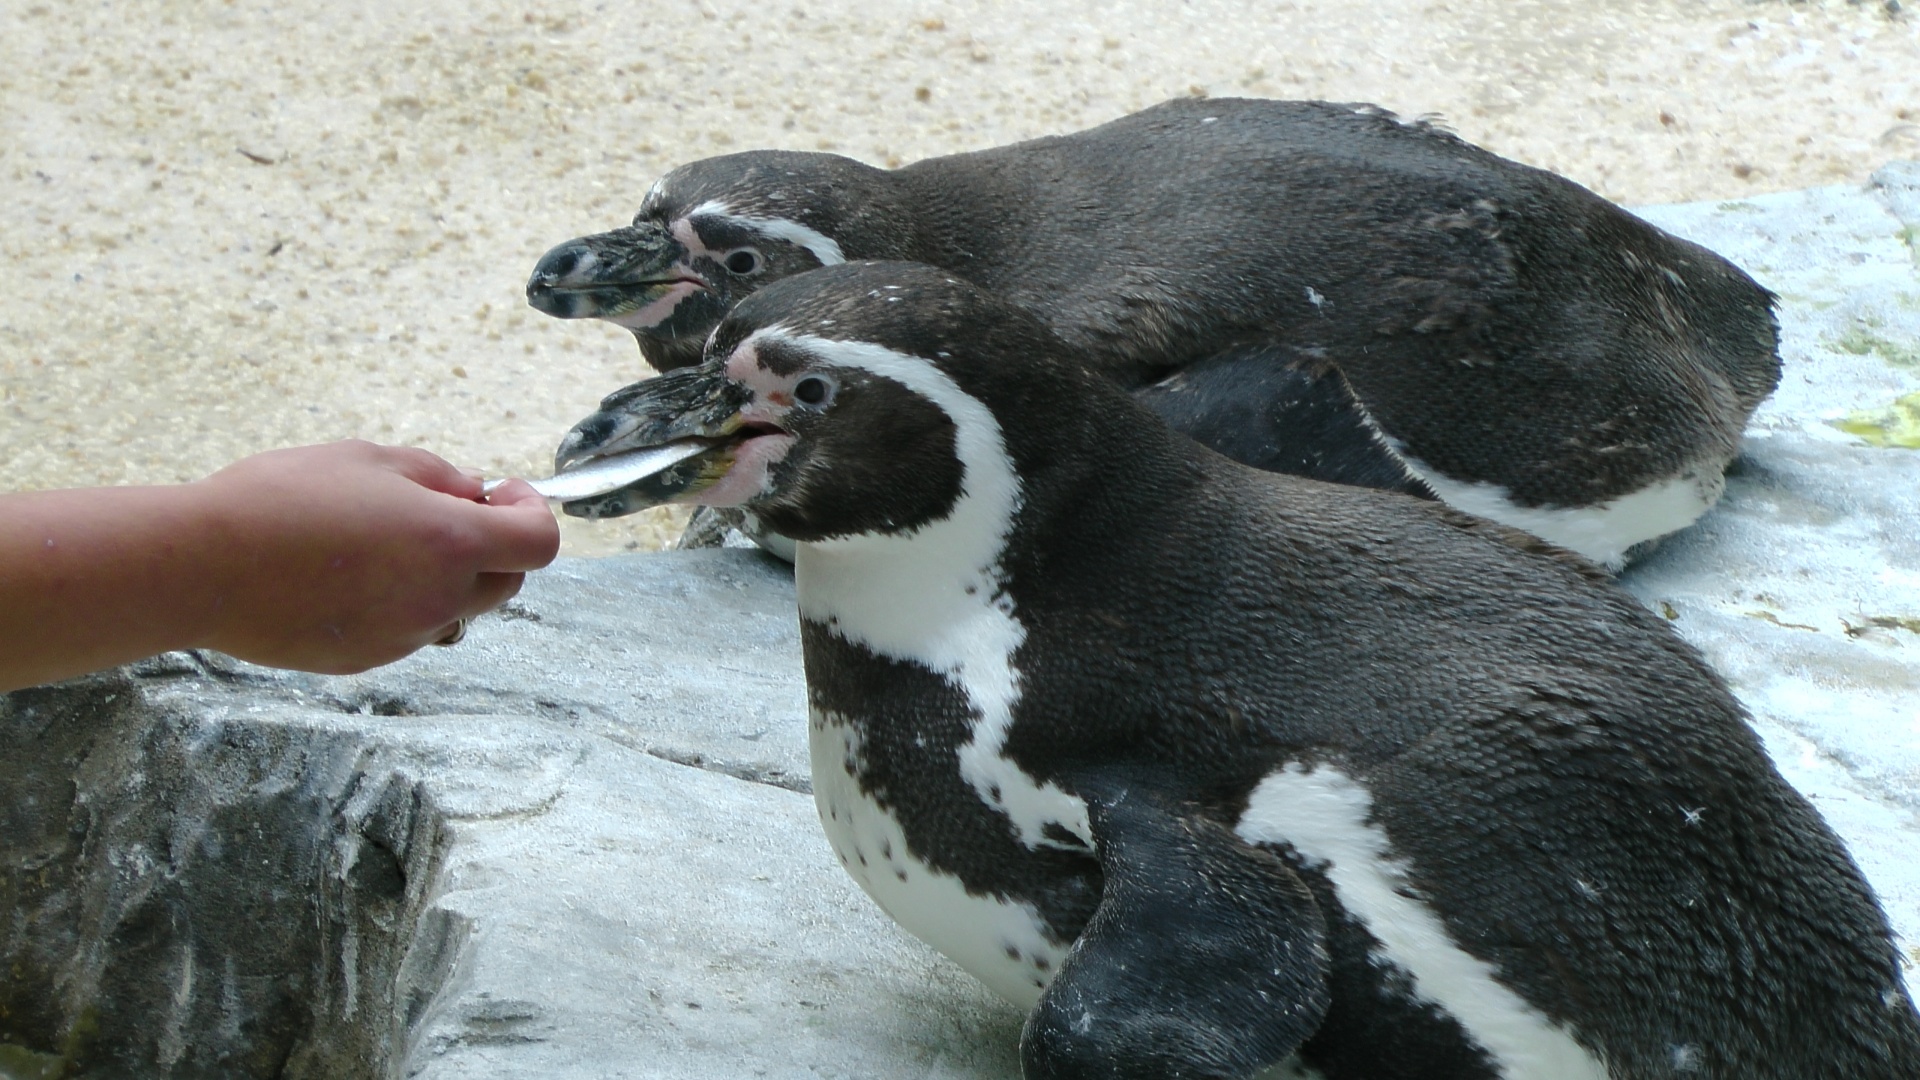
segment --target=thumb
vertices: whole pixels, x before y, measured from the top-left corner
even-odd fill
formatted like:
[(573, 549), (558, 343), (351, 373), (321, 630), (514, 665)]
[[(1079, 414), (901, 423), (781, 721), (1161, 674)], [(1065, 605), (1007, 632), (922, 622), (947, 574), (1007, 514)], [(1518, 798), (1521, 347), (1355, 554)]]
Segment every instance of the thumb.
[(531, 503), (545, 504), (545, 499), (526, 481), (519, 478), (510, 478), (500, 483), (485, 499), (489, 504), (496, 507), (516, 506)]

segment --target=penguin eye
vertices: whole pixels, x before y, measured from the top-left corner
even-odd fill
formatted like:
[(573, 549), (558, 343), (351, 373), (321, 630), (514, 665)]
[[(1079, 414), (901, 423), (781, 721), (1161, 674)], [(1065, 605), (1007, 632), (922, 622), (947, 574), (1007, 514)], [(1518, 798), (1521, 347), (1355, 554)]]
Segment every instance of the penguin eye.
[(794, 387), (794, 397), (802, 405), (815, 409), (823, 408), (832, 401), (835, 390), (834, 384), (827, 378), (817, 375), (810, 375), (799, 380)]
[(752, 248), (741, 248), (727, 254), (724, 261), (725, 268), (734, 274), (745, 275), (754, 273), (761, 268), (761, 255)]

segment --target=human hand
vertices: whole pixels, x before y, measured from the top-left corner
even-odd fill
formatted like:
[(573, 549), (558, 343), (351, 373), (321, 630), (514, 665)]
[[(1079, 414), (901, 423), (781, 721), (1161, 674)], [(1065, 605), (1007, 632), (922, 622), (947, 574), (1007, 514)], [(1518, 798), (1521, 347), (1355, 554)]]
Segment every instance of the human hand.
[(548, 565), (558, 552), (559, 529), (544, 500), (522, 481), (508, 481), (482, 503), (480, 481), (425, 450), (349, 441), (267, 452), (238, 461), (196, 484), (208, 517), (224, 533), (229, 553), (215, 578), (213, 631), (202, 644), (257, 663), (328, 673), (349, 673), (388, 663), (447, 635), (458, 621), (495, 608), (519, 591), (525, 572)]

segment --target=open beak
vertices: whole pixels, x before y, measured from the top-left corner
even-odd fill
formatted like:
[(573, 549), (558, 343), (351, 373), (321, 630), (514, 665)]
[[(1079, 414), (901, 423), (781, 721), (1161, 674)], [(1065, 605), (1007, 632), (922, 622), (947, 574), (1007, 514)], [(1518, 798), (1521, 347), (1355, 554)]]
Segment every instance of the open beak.
[(616, 321), (664, 298), (677, 286), (704, 288), (708, 284), (686, 266), (686, 249), (661, 225), (651, 222), (566, 241), (547, 252), (538, 262), (525, 288), (530, 306), (558, 318), (601, 318)]
[(749, 392), (726, 379), (716, 367), (703, 366), (673, 370), (628, 386), (604, 398), (598, 411), (576, 424), (562, 440), (555, 457), (555, 477), (616, 466), (610, 459), (642, 460), (633, 452), (695, 441), (705, 448), (660, 470), (646, 473), (615, 489), (562, 503), (564, 513), (583, 518), (620, 517), (653, 506), (693, 497), (725, 477), (734, 464), (734, 452), (746, 439), (763, 432), (743, 419), (740, 411), (749, 403)]

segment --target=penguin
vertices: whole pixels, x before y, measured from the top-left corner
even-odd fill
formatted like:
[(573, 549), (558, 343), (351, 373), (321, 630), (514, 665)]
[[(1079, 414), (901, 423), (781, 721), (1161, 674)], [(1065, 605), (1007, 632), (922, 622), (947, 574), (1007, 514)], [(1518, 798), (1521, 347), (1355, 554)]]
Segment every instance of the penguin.
[(1772, 294), (1713, 252), (1665, 233), (1566, 179), (1503, 159), (1422, 120), (1407, 122), (1376, 106), (1275, 100), (1178, 99), (1079, 133), (921, 161), (890, 172), (830, 154), (753, 150), (677, 167), (647, 192), (631, 226), (559, 244), (539, 260), (526, 288), (531, 305), (558, 318), (602, 317), (632, 330), (647, 361), (662, 371), (696, 363), (707, 333), (735, 303), (772, 280), (851, 259), (909, 260), (940, 266), (1033, 312), (1091, 366), (1132, 392), (1176, 429), (1255, 467), (1427, 496), (1529, 531), (1619, 569), (1635, 548), (1689, 524), (1718, 498), (1747, 418), (1780, 378)]
[(1907, 1080), (1920, 1075), (1920, 1025), (1886, 918), (1857, 867), (1815, 810), (1777, 774), (1728, 688), (1680, 638), (1589, 561), (1513, 529), (1410, 496), (1250, 469), (1174, 433), (1026, 309), (938, 267), (849, 262), (767, 284), (733, 308), (712, 333), (702, 363), (619, 391), (561, 443), (563, 468), (665, 441), (705, 439), (711, 455), (671, 499), (747, 509), (796, 544), (795, 576), (809, 704), (813, 790), (827, 838), (847, 870), (890, 917), (1028, 1012), (1020, 1042), (1026, 1079), (1241, 1080), (1292, 1059), (1330, 1080), (1417, 1076), (1431, 1080)]

